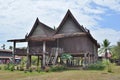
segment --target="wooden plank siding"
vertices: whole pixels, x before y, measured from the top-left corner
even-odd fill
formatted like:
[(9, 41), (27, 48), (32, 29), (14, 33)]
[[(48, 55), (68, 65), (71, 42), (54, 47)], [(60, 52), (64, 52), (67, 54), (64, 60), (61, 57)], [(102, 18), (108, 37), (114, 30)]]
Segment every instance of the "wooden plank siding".
[[(30, 49), (29, 53), (35, 55), (42, 55), (43, 53), (43, 42), (29, 41), (29, 51)], [(49, 53), (47, 54), (51, 53), (51, 49), (57, 46), (56, 45), (55, 43), (57, 42), (53, 41), (47, 41), (46, 44), (46, 53)]]
[[(59, 47), (63, 48), (64, 50), (64, 52), (69, 53), (73, 54), (72, 53), (74, 54), (75, 53), (81, 54), (79, 53), (91, 52), (89, 53), (94, 54), (94, 46), (93, 42), (89, 40), (90, 39), (85, 36), (80, 36), (82, 37), (72, 37), (59, 39)], [(95, 53), (96, 53), (96, 52), (95, 51)]]

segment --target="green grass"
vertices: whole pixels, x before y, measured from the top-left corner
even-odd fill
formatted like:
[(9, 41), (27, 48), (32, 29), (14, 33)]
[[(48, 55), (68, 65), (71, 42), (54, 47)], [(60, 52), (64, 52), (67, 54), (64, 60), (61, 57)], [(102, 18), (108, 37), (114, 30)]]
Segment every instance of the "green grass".
[(47, 72), (41, 72), (39, 73), (34, 71), (30, 73), (31, 72), (24, 73), (24, 71), (12, 71), (14, 72), (4, 70), (0, 70), (0, 80), (120, 80), (120, 66), (112, 66), (112, 73), (108, 73), (107, 70), (100, 71), (94, 70), (71, 70), (59, 72), (51, 72), (45, 73)]

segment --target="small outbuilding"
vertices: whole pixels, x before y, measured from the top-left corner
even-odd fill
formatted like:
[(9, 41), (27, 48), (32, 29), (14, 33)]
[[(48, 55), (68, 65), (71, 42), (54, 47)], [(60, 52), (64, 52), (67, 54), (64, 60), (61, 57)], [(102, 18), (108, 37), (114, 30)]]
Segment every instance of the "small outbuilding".
[(0, 49), (0, 64), (6, 64), (10, 62), (11, 59), (12, 61), (12, 51), (10, 50)]

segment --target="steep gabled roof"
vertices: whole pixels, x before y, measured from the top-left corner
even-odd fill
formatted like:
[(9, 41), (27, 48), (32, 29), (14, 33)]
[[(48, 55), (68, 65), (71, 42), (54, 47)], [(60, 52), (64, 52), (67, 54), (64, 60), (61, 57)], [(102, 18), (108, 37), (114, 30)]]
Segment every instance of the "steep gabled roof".
[(53, 29), (41, 22), (40, 22), (38, 18), (37, 18), (30, 32), (27, 37), (27, 38), (31, 37), (35, 30), (38, 26), (38, 25), (42, 25), (43, 26), (39, 26), (41, 30), (45, 33), (46, 37), (48, 36), (52, 36), (54, 32), (54, 29)]
[[(90, 31), (82, 26), (82, 24), (81, 26), (72, 14), (70, 10), (68, 8), (68, 10), (65, 16), (57, 29), (54, 36), (56, 38), (60, 38), (64, 37), (68, 36), (66, 37), (71, 36), (76, 36), (76, 34), (77, 33), (79, 33), (77, 35), (80, 36), (84, 35), (87, 36), (85, 35), (86, 33), (88, 37), (99, 47), (100, 47), (96, 40), (94, 39), (90, 33)], [(67, 33), (67, 35), (65, 34), (66, 35), (62, 34), (58, 34), (58, 32), (65, 26), (63, 26), (65, 23), (67, 19), (68, 21), (68, 17), (69, 19), (70, 17), (77, 26), (76, 27), (81, 30), (82, 30), (82, 32), (78, 32), (73, 33), (68, 35)]]
[(57, 29), (55, 33), (56, 34), (60, 31), (67, 19), (70, 17), (76, 25), (77, 25), (78, 29), (83, 30), (81, 31), (86, 32), (83, 26), (78, 23), (78, 22), (72, 14), (70, 10), (68, 8), (68, 10), (65, 16), (60, 24)]

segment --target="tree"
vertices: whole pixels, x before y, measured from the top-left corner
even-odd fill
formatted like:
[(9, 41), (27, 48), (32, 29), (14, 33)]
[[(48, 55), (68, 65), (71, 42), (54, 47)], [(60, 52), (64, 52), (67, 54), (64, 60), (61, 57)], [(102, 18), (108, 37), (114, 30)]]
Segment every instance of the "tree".
[(100, 53), (105, 53), (105, 57), (107, 60), (108, 56), (107, 50), (110, 50), (110, 43), (108, 39), (104, 39), (100, 49), (99, 52)]
[(72, 59), (72, 56), (69, 54), (64, 53), (63, 55), (62, 53), (61, 59), (65, 59), (68, 60)]
[[(66, 53), (65, 53), (61, 55), (61, 58), (64, 63), (67, 64), (68, 64), (68, 60), (71, 60), (73, 58), (70, 54)], [(66, 62), (64, 62), (64, 61), (65, 61)]]
[(9, 46), (9, 49), (12, 50), (14, 48), (11, 46)]
[(118, 42), (117, 45), (116, 45), (111, 48), (112, 54), (112, 58), (115, 59), (120, 59), (120, 42)]
[(2, 47), (1, 45), (1, 48), (5, 49), (5, 45), (4, 43)]

